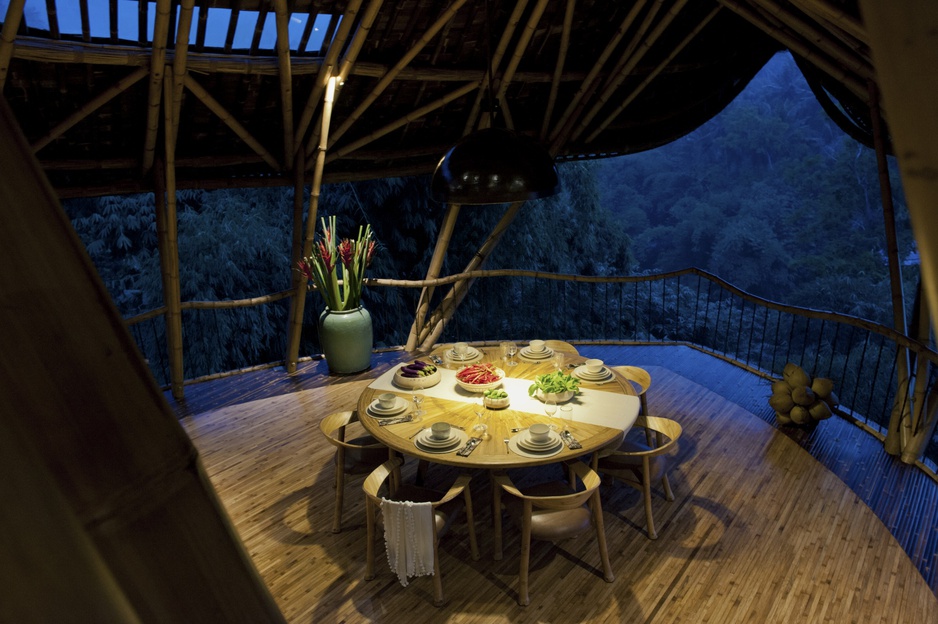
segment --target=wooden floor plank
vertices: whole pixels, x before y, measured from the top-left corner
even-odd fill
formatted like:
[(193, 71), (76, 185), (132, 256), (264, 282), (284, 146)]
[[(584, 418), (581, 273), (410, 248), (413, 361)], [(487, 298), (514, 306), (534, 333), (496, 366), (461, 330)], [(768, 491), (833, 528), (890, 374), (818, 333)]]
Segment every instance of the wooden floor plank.
[[(320, 383), (278, 384), (291, 392), (241, 402), (233, 391), (222, 393), (228, 406), (189, 415), (181, 420), (199, 450), (206, 470), (265, 582), (290, 622), (400, 622), (404, 613), (408, 622), (635, 622), (832, 621), (893, 622), (928, 621), (938, 610), (934, 594), (886, 527), (852, 490), (793, 440), (709, 387), (667, 369), (649, 365), (653, 378), (653, 411), (680, 420), (686, 429), (679, 448), (680, 464), (670, 478), (677, 500), (665, 502), (657, 486), (654, 508), (660, 539), (645, 538), (643, 504), (637, 491), (622, 485), (603, 485), (604, 521), (616, 582), (603, 582), (595, 542), (589, 534), (557, 544), (536, 543), (532, 546), (531, 605), (525, 609), (516, 605), (519, 534), (506, 525), (504, 560), (493, 562), (489, 482), (485, 473), (475, 473), (471, 484), (482, 558), (477, 562), (470, 559), (465, 525), (459, 522), (441, 544), (441, 563), (448, 600), (442, 609), (432, 607), (432, 581), (421, 577), (403, 589), (381, 559), (376, 580), (363, 582), (364, 555), (363, 501), (358, 478), (347, 489), (344, 532), (332, 535), (332, 448), (319, 436), (318, 421), (329, 412), (353, 405), (369, 376), (332, 379), (314, 371), (307, 374)], [(430, 483), (443, 488), (456, 476), (452, 468), (434, 467), (429, 474)], [(416, 462), (407, 462), (405, 476), (412, 475)], [(518, 479), (537, 479), (537, 475), (525, 472)]]

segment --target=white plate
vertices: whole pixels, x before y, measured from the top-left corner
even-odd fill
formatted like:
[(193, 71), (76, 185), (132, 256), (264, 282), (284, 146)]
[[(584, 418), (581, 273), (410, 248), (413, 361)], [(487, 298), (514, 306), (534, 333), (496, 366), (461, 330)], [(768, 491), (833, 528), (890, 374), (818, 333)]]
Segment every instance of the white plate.
[(428, 429), (416, 436), (414, 443), (417, 448), (425, 452), (436, 453), (443, 453), (452, 451), (464, 445), (468, 440), (468, 434), (460, 430), (456, 429), (451, 429), (451, 437), (448, 441), (441, 443), (432, 439), (432, 432)]
[(585, 365), (577, 367), (574, 371), (574, 375), (581, 379), (589, 381), (603, 381), (611, 377), (612, 373), (610, 369), (604, 367), (597, 373), (592, 373), (587, 370)]
[(518, 445), (525, 450), (532, 452), (547, 452), (553, 450), (558, 444), (562, 444), (562, 440), (557, 432), (551, 431), (547, 440), (542, 443), (538, 443), (531, 440), (528, 433), (518, 439)]
[(392, 416), (402, 413), (407, 408), (410, 403), (401, 397), (397, 396), (395, 399), (395, 404), (392, 408), (386, 409), (381, 407), (379, 401), (376, 399), (369, 405), (368, 410), (372, 415), (383, 417)]
[(480, 355), (479, 351), (473, 347), (469, 347), (464, 355), (460, 356), (452, 349), (446, 352), (448, 358), (454, 361), (464, 361), (474, 359)]
[(532, 351), (528, 348), (523, 348), (520, 352), (521, 356), (530, 359), (538, 360), (542, 360), (550, 358), (553, 354), (553, 350), (548, 348), (542, 351)]
[(526, 430), (512, 437), (509, 441), (509, 449), (514, 453), (521, 456), (536, 459), (550, 457), (559, 453), (565, 448), (562, 442), (554, 447), (549, 447), (547, 450), (539, 451), (528, 450), (519, 445), (519, 441), (526, 438), (528, 434)]

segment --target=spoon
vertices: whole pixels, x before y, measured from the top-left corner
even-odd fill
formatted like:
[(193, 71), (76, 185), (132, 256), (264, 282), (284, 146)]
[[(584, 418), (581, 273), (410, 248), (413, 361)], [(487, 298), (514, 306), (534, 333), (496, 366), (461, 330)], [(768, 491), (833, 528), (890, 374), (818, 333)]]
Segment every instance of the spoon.
[(510, 449), (509, 444), (510, 440), (509, 438), (505, 438), (504, 441), (506, 448), (506, 454), (510, 454)]
[(426, 430), (427, 428), (428, 427), (423, 427), (417, 431), (409, 436), (408, 440), (412, 439), (422, 432)]

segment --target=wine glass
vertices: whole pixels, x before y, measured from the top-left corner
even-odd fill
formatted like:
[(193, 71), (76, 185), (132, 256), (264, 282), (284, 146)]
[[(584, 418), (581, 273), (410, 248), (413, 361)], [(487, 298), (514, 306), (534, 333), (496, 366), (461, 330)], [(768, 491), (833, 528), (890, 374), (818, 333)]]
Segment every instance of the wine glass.
[(423, 393), (419, 391), (419, 388), (414, 388), (412, 394), (412, 398), (415, 408), (415, 410), (412, 416), (414, 422), (419, 422), (424, 412), (421, 408), (421, 405), (425, 397), (424, 397)]
[(559, 352), (555, 352), (552, 357), (551, 360), (554, 369), (559, 370), (563, 368), (564, 360), (565, 359), (563, 354)]
[(552, 430), (556, 431), (558, 428), (554, 421), (554, 416), (557, 411), (557, 404), (555, 400), (551, 399), (546, 399), (544, 402), (544, 410), (546, 414), (551, 421), (549, 425)]
[(508, 356), (509, 348), (509, 342), (501, 342), (499, 346), (500, 353), (501, 359), (507, 362), (509, 355)]
[(573, 422), (573, 409), (572, 405), (566, 404), (560, 407), (560, 418), (564, 425), (565, 430), (568, 428), (569, 424)]
[(477, 432), (480, 438), (484, 440), (489, 439), (489, 435), (487, 432), (488, 426), (486, 422), (486, 413), (487, 411), (483, 401), (480, 401), (474, 404), (474, 412), (477, 418), (477, 424), (473, 427), (473, 431)]
[(507, 363), (508, 366), (514, 366), (518, 364), (513, 359), (518, 350), (517, 345), (513, 342), (508, 342), (507, 352), (509, 359)]

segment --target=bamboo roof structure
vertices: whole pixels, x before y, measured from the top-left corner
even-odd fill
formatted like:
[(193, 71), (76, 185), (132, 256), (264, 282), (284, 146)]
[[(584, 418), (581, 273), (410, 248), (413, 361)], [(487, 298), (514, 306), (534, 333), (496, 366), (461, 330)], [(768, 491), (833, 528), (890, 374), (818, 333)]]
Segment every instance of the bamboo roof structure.
[[(493, 85), (502, 123), (547, 145), (558, 160), (606, 157), (648, 150), (679, 138), (720, 112), (778, 50), (790, 49), (824, 107), (850, 133), (871, 145), (868, 82), (875, 72), (856, 0), (568, 0), (476, 0), (388, 2), (381, 0), (162, 0), (158, 1), (76, 0), (71, 18), (50, 2), (23, 10), (24, 1), (13, 0), (6, 12), (0, 46), (0, 86), (33, 150), (61, 197), (152, 191), (154, 158), (166, 156), (162, 136), (169, 130), (174, 139), (176, 188), (293, 185), (298, 154), (303, 154), (302, 173), (310, 179), (318, 143), (325, 85), (331, 75), (339, 76), (323, 179), (327, 182), (429, 173), (451, 144), (486, 121), (487, 57), (492, 56)], [(166, 73), (172, 75), (173, 91), (164, 99), (160, 83)]]

